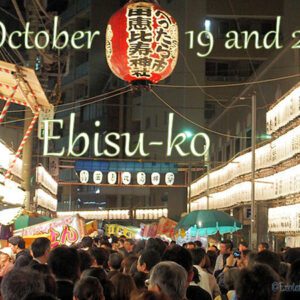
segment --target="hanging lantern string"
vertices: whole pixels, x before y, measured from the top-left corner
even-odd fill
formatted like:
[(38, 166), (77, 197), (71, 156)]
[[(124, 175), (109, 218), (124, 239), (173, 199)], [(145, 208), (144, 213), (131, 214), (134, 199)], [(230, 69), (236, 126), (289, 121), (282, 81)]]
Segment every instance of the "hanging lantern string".
[(5, 180), (8, 179), (17, 160), (20, 156), (25, 145), (31, 133), (38, 118), (41, 110), (40, 107), (38, 107), (30, 124), (24, 136), (16, 153), (14, 159), (10, 165), (5, 175)]
[(4, 119), (4, 118), (6, 115), (12, 101), (12, 99), (14, 96), (17, 90), (18, 84), (13, 87), (12, 86), (13, 90), (13, 91), (11, 95), (9, 96), (11, 97), (8, 97), (4, 107), (3, 108), (3, 109), (0, 116), (0, 123), (2, 123)]

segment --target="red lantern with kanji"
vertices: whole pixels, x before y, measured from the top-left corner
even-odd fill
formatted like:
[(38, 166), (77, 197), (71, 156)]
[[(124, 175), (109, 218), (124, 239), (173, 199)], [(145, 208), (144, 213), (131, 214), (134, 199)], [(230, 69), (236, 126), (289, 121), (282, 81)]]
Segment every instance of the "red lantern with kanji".
[(176, 65), (178, 54), (178, 29), (177, 24), (173, 17), (153, 1), (141, 1), (131, 0), (110, 18), (106, 33), (106, 55), (108, 63), (113, 73), (118, 77), (128, 82), (145, 82), (156, 83), (170, 75), (174, 69)]

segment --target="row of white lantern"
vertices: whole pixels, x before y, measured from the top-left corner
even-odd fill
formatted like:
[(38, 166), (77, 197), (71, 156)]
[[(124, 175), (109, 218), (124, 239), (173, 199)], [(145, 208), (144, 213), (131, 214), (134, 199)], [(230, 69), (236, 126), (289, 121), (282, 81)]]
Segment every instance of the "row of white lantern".
[[(259, 201), (266, 200), (271, 200), (295, 194), (300, 192), (300, 164), (283, 171), (267, 177), (261, 178), (256, 180), (255, 199)], [(209, 194), (209, 209), (217, 209), (229, 207), (241, 203), (251, 201), (251, 182), (248, 181), (236, 184), (225, 190), (220, 192)], [(194, 201), (191, 206), (191, 210), (203, 209), (207, 209), (207, 197), (205, 196)]]
[[(0, 143), (0, 168), (7, 170), (9, 169), (9, 167), (14, 159), (15, 159), (15, 155), (14, 154), (6, 145), (1, 142)], [(11, 172), (14, 175), (20, 178), (22, 178), (22, 169), (23, 163), (21, 159), (19, 158), (18, 157)]]
[(57, 195), (58, 185), (57, 181), (55, 180), (43, 166), (38, 166), (36, 169), (36, 182), (40, 184), (51, 192), (52, 194)]
[(300, 204), (295, 204), (297, 205), (280, 206), (282, 207), (270, 208), (268, 211), (268, 227), (270, 232), (300, 232)]
[(57, 209), (57, 199), (52, 196), (41, 189), (36, 189), (35, 192), (35, 201), (37, 204), (38, 205), (44, 208), (48, 209), (52, 211), (56, 211)]
[(266, 122), (267, 128), (267, 134), (271, 134), (275, 132), (293, 120), (300, 115), (300, 85), (290, 91), (276, 104), (268, 111), (266, 116), (267, 124)]
[(124, 209), (126, 210), (114, 210), (84, 211), (76, 211), (58, 212), (57, 215), (58, 217), (71, 216), (77, 214), (78, 214), (85, 219), (94, 219), (103, 220), (122, 219), (129, 219), (129, 210)]
[[(132, 174), (129, 172), (122, 172), (121, 175), (121, 181), (123, 185), (128, 185), (132, 183)], [(112, 185), (117, 184), (118, 180), (118, 174), (115, 172), (108, 172), (107, 175), (107, 182)], [(93, 182), (96, 184), (101, 184), (103, 181), (104, 174), (100, 171), (94, 171), (93, 174)], [(147, 177), (146, 173), (142, 172), (138, 172), (136, 176), (137, 184), (140, 185), (145, 185), (146, 183)], [(79, 179), (81, 183), (88, 183), (90, 178), (89, 173), (89, 172), (85, 170), (81, 170), (79, 174)], [(173, 185), (175, 180), (175, 176), (174, 173), (169, 172), (165, 174), (165, 184), (168, 185)], [(154, 172), (151, 175), (151, 181), (152, 185), (159, 185), (161, 181), (161, 177), (160, 173)]]
[(25, 192), (21, 189), (19, 184), (13, 181), (8, 179), (4, 180), (4, 176), (0, 174), (0, 195), (1, 201), (7, 204), (23, 206), (25, 201)]
[(157, 219), (163, 217), (167, 217), (168, 215), (168, 209), (166, 208), (162, 209), (136, 209), (135, 213), (136, 219)]
[[(263, 146), (256, 149), (256, 168), (257, 170), (278, 165), (281, 162), (291, 158), (296, 154), (300, 153), (300, 125), (271, 142)], [(209, 177), (209, 187), (212, 188), (220, 186), (225, 184), (240, 176), (244, 175), (251, 172), (251, 162), (252, 156), (251, 152), (246, 153), (237, 157), (222, 168), (210, 172)], [(191, 196), (193, 197), (199, 195), (207, 190), (207, 176), (206, 174), (191, 185)]]

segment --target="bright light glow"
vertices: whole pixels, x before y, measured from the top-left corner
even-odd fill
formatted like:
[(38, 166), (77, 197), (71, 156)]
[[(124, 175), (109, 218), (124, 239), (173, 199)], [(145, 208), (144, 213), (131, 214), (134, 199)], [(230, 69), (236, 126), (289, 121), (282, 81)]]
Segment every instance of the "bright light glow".
[[(18, 184), (15, 182), (8, 179), (6, 181), (5, 179), (5, 184), (0, 184), (0, 200), (2, 197), (2, 202), (4, 203), (23, 206), (24, 205), (25, 197), (25, 192), (21, 189), (20, 189)], [(3, 180), (3, 175), (2, 178)]]
[(56, 211), (57, 209), (57, 199), (52, 196), (41, 189), (37, 189), (35, 192), (35, 200), (39, 206), (43, 207), (52, 211)]
[(163, 216), (166, 217), (168, 216), (168, 209), (164, 208), (165, 209), (136, 209), (136, 214), (135, 212), (136, 218), (137, 219), (157, 219), (163, 217)]
[[(300, 152), (300, 126), (298, 126), (271, 142), (263, 146), (256, 149), (256, 169), (262, 169), (278, 165), (281, 162), (290, 159)], [(228, 183), (236, 178), (251, 172), (251, 152), (248, 152), (237, 157), (222, 167), (210, 172), (209, 183), (210, 188), (218, 187)], [(205, 175), (191, 184), (191, 197), (198, 196), (207, 191), (207, 176)]]
[(4, 225), (8, 225), (12, 224), (17, 217), (20, 216), (23, 210), (23, 208), (22, 208), (18, 207), (20, 208), (15, 208), (5, 209), (1, 211), (0, 212), (0, 224)]
[(129, 210), (103, 210), (99, 211), (75, 211), (61, 212), (57, 212), (57, 216), (59, 217), (64, 216), (74, 216), (72, 215), (78, 214), (85, 219), (96, 219), (100, 220), (109, 219), (129, 219)]
[(43, 166), (38, 166), (36, 169), (36, 179), (37, 183), (39, 183), (44, 187), (49, 190), (52, 194), (57, 195), (58, 185), (57, 181), (55, 180)]
[(211, 30), (211, 20), (207, 19), (204, 21), (204, 26), (206, 31), (210, 32)]
[(185, 134), (187, 138), (191, 138), (193, 136), (193, 132), (189, 130), (185, 130), (184, 133)]
[(286, 125), (291, 121), (298, 117), (300, 114), (300, 107), (299, 103), (300, 95), (300, 86), (298, 85), (282, 97), (279, 102), (274, 105), (266, 114), (267, 126), (267, 134), (271, 134), (275, 132), (282, 127)]
[(98, 194), (100, 194), (100, 188), (96, 189), (95, 193)]
[[(256, 201), (273, 200), (290, 195), (300, 193), (300, 164), (283, 171), (267, 177), (261, 178), (256, 182), (255, 195)], [(238, 204), (247, 203), (251, 202), (251, 182), (248, 181), (236, 184), (225, 190), (220, 192), (210, 194), (209, 201), (209, 205), (211, 209), (217, 209), (231, 207)], [(205, 196), (199, 198), (192, 203), (191, 210), (206, 209), (207, 201), (207, 197)]]

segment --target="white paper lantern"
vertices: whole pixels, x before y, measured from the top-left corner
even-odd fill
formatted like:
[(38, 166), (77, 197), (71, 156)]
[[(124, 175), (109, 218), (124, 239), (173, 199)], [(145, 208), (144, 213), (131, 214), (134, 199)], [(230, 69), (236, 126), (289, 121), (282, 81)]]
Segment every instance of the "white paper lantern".
[(137, 175), (137, 183), (140, 185), (144, 185), (146, 182), (146, 174), (143, 172), (138, 172)]
[(94, 183), (99, 184), (101, 184), (103, 179), (103, 173), (100, 171), (95, 171), (93, 174), (93, 179)]
[(121, 176), (122, 180), (122, 183), (125, 185), (129, 185), (131, 181), (131, 173), (127, 172), (123, 172)]
[(117, 180), (117, 173), (115, 172), (109, 172), (107, 176), (108, 178), (108, 183), (111, 184), (116, 184)]
[(174, 184), (175, 177), (174, 173), (168, 172), (170, 173), (166, 173), (165, 177), (165, 181), (166, 185), (169, 185), (170, 186)]
[(89, 172), (86, 170), (81, 170), (79, 176), (81, 184), (82, 183), (87, 183), (89, 180)]
[(156, 172), (155, 172), (151, 174), (151, 181), (153, 185), (159, 185), (160, 181), (160, 174)]

